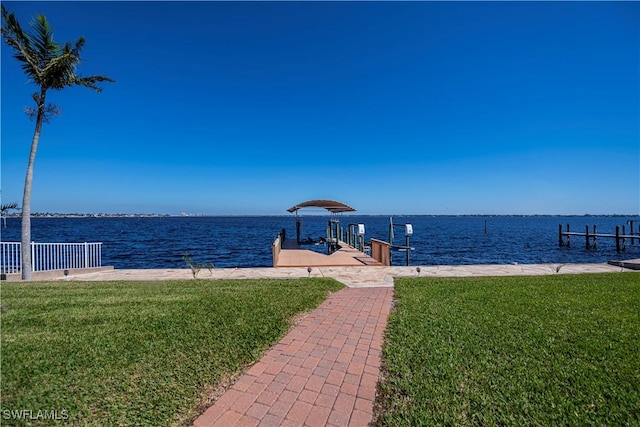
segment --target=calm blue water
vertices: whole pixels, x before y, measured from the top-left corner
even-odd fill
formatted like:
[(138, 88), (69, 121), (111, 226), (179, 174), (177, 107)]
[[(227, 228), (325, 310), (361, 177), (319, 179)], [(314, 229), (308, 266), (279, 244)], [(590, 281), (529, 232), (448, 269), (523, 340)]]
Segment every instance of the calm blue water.
[[(39, 242), (103, 242), (103, 265), (111, 265), (117, 268), (186, 268), (182, 255), (188, 253), (197, 261), (203, 263), (211, 262), (217, 267), (267, 267), (272, 265), (271, 245), (280, 229), (286, 229), (288, 236), (295, 237), (295, 216), (262, 216), (258, 217), (180, 217), (158, 218), (33, 218), (32, 223), (32, 240)], [(583, 238), (573, 237), (571, 248), (558, 247), (558, 224), (570, 224), (572, 231), (584, 231), (586, 225), (597, 225), (599, 233), (614, 233), (616, 225), (627, 225), (627, 220), (634, 220), (636, 232), (640, 221), (640, 217), (499, 217), (393, 216), (394, 224), (412, 223), (414, 232), (409, 244), (416, 249), (411, 252), (411, 265), (435, 265), (537, 263), (605, 262), (612, 259), (640, 258), (640, 242), (633, 246), (628, 243), (626, 253), (616, 254), (615, 239), (599, 239), (597, 250), (585, 250)], [(366, 239), (375, 238), (388, 241), (389, 216), (341, 216), (341, 225), (345, 228), (351, 223), (365, 223)], [(326, 216), (303, 216), (302, 238), (326, 236)], [(1, 241), (19, 241), (20, 222), (19, 218), (8, 218), (7, 228), (1, 228)], [(404, 252), (394, 252), (394, 265), (404, 265)], [(404, 236), (401, 229), (397, 227), (395, 244), (404, 244)]]

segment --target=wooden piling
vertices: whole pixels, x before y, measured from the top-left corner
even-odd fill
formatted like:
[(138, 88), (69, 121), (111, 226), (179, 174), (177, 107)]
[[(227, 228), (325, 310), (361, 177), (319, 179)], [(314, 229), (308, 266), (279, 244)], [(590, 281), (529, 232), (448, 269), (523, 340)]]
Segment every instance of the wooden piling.
[(586, 225), (585, 238), (585, 247), (587, 250), (590, 249), (589, 234), (589, 227), (590, 226)]
[(618, 226), (615, 227), (615, 234), (602, 233), (598, 233), (597, 225), (594, 224), (591, 232), (589, 225), (585, 225), (585, 232), (571, 232), (569, 223), (567, 225), (567, 229), (563, 232), (563, 226), (559, 223), (558, 232), (558, 242), (559, 246), (570, 246), (570, 240), (571, 236), (576, 236), (580, 237), (584, 236), (585, 240), (585, 248), (588, 250), (597, 248), (598, 241), (600, 237), (605, 238), (615, 238), (617, 252), (626, 251), (627, 240), (637, 239), (640, 240), (640, 234), (626, 233), (626, 225)]
[(562, 224), (559, 224), (559, 228), (558, 239), (559, 247), (565, 246), (564, 245), (564, 243), (562, 233)]

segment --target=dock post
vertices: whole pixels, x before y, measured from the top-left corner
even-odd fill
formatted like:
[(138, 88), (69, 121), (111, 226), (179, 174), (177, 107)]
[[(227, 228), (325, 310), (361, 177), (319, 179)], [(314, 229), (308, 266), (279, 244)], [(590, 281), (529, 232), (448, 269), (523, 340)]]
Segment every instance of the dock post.
[(617, 225), (615, 231), (616, 237), (615, 235), (616, 243), (616, 249), (617, 253), (620, 253), (620, 236), (619, 238), (620, 232), (620, 227), (618, 226)]
[(569, 232), (570, 234), (570, 224), (567, 223), (567, 233), (566, 246), (569, 247), (570, 247), (570, 237), (571, 239)]
[(596, 249), (597, 249), (597, 227), (594, 223), (593, 230), (593, 248)]
[(332, 235), (332, 231), (333, 229), (331, 220), (329, 220), (327, 224), (327, 252), (329, 255), (333, 253), (332, 248), (333, 242)]
[[(633, 220), (629, 220), (628, 223), (630, 226), (630, 233), (628, 233), (632, 236), (634, 235), (634, 222)], [(632, 237), (630, 239), (631, 245), (634, 245), (635, 243), (635, 239)]]
[(587, 250), (590, 249), (589, 234), (589, 227), (590, 226), (586, 225), (586, 229), (585, 236), (586, 245), (585, 246)]
[[(622, 251), (626, 251), (626, 237), (622, 237)], [(626, 228), (624, 224), (622, 227), (622, 235), (625, 236), (626, 236)]]
[(406, 235), (405, 241), (406, 249), (406, 266), (409, 266), (410, 264), (410, 239), (409, 235)]
[(560, 247), (564, 246), (563, 242), (562, 233), (562, 224), (559, 224), (559, 232), (558, 236), (559, 240), (558, 239), (559, 247)]

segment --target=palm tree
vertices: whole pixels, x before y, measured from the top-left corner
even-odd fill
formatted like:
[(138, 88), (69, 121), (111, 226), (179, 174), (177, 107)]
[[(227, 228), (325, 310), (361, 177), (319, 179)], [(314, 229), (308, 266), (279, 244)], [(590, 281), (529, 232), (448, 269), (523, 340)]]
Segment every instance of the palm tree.
[(48, 90), (58, 90), (75, 85), (84, 86), (100, 92), (99, 82), (115, 82), (110, 78), (99, 75), (83, 77), (76, 74), (76, 68), (80, 61), (80, 53), (86, 41), (81, 37), (73, 43), (56, 44), (53, 39), (53, 29), (45, 17), (39, 14), (30, 22), (31, 32), (25, 34), (13, 13), (9, 13), (2, 4), (2, 23), (1, 34), (5, 41), (14, 51), (14, 56), (21, 64), (22, 69), (28, 78), (39, 88), (39, 92), (32, 95), (37, 108), (28, 108), (27, 113), (31, 119), (35, 118), (35, 129), (32, 140), (25, 181), (22, 207), (21, 242), (22, 280), (31, 280), (31, 253), (30, 249), (31, 231), (31, 195), (34, 163), (43, 122), (48, 122), (51, 117), (60, 114), (55, 106), (45, 103)]
[(2, 219), (3, 225), (5, 228), (7, 225), (6, 216), (8, 211), (10, 210), (14, 210), (18, 208), (18, 204), (16, 203), (7, 203), (9, 204), (4, 204), (0, 205), (0, 218)]

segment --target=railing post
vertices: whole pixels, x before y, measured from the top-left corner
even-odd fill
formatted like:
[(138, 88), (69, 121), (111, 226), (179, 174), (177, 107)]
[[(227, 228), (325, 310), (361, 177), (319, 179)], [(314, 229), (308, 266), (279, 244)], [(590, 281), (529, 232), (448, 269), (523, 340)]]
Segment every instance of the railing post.
[(84, 267), (82, 268), (89, 268), (89, 247), (87, 242), (84, 242)]
[(35, 252), (35, 242), (32, 241), (30, 244), (31, 252), (31, 263), (30, 267), (32, 272), (35, 271), (36, 271)]
[(616, 245), (616, 249), (617, 253), (620, 253), (620, 236), (619, 238), (620, 232), (620, 227), (618, 226), (616, 226), (615, 233)]

